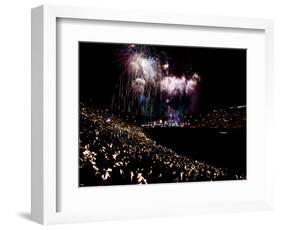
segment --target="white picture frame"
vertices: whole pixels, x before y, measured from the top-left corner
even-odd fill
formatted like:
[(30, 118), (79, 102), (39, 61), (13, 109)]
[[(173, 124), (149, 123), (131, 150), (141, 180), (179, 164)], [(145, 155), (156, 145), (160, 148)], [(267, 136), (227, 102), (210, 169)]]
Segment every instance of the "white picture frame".
[[(31, 206), (32, 220), (42, 224), (51, 224), (129, 218), (134, 218), (158, 216), (185, 215), (191, 213), (199, 213), (271, 209), (272, 205), (272, 181), (270, 165), (271, 153), (266, 141), (258, 141), (268, 137), (270, 130), (268, 123), (272, 109), (272, 102), (273, 93), (271, 89), (274, 83), (273, 74), (273, 24), (271, 20), (242, 18), (166, 14), (157, 12), (123, 11), (46, 5), (32, 9), (32, 133), (32, 148), (31, 195), (32, 201)], [(58, 23), (63, 18), (72, 21), (100, 21), (110, 24), (117, 22), (128, 23), (132, 25), (136, 23), (140, 25), (144, 24), (153, 27), (179, 27), (183, 29), (187, 26), (204, 30), (212, 29), (227, 30), (240, 30), (244, 33), (256, 31), (263, 35), (258, 44), (262, 44), (262, 52), (259, 60), (251, 60), (261, 62), (261, 68), (260, 79), (266, 84), (260, 83), (255, 86), (249, 85), (251, 94), (249, 98), (251, 104), (254, 100), (250, 99), (257, 95), (261, 100), (263, 105), (267, 107), (258, 117), (263, 118), (265, 122), (261, 128), (261, 134), (256, 134), (252, 128), (257, 124), (258, 120), (253, 118), (249, 125), (247, 137), (256, 142), (259, 156), (257, 162), (247, 162), (253, 169), (262, 166), (264, 171), (261, 180), (252, 177), (255, 182), (251, 185), (251, 174), (246, 183), (238, 181), (237, 190), (231, 187), (233, 182), (218, 183), (211, 186), (206, 183), (193, 184), (188, 188), (192, 194), (202, 194), (202, 190), (208, 189), (212, 193), (219, 189), (227, 189), (237, 192), (237, 197), (231, 198), (224, 196), (220, 202), (219, 197), (212, 199), (208, 196), (199, 203), (198, 200), (183, 202), (178, 198), (172, 199), (167, 196), (183, 195), (187, 188), (185, 184), (165, 184), (153, 186), (141, 186), (142, 188), (135, 186), (115, 186), (105, 190), (86, 191), (83, 195), (96, 194), (102, 195), (105, 191), (107, 195), (115, 192), (129, 198), (131, 194), (159, 194), (160, 189), (168, 191), (161, 197), (166, 199), (164, 205), (150, 200), (152, 206), (146, 207), (140, 205), (136, 207), (128, 200), (124, 206), (110, 209), (110, 203), (106, 204), (106, 210), (97, 201), (96, 206), (86, 207), (86, 202), (77, 203), (77, 196), (70, 197), (75, 193), (69, 192), (70, 196), (66, 197), (69, 204), (67, 209), (61, 209), (59, 204), (66, 194), (60, 191), (64, 177), (59, 177), (60, 168), (62, 163), (57, 156), (58, 146), (58, 118), (59, 104), (57, 100), (61, 89), (57, 79), (58, 71), (58, 28)], [(256, 190), (256, 195), (250, 200), (251, 195), (242, 197), (243, 192), (252, 192)], [(255, 110), (249, 112), (250, 119)], [(72, 83), (63, 87), (73, 87)], [(70, 132), (76, 132), (72, 128)], [(262, 89), (261, 93), (256, 91)], [(78, 172), (74, 167), (73, 171)]]

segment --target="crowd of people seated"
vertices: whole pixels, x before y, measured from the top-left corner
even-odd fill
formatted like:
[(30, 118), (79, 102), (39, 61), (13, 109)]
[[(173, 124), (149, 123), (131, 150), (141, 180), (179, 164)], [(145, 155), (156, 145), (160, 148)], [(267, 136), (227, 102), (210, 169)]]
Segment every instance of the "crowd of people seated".
[(246, 126), (246, 109), (245, 107), (241, 108), (237, 108), (233, 107), (235, 108), (219, 109), (214, 109), (210, 111), (203, 115), (189, 115), (185, 116), (184, 122), (190, 127), (199, 128), (213, 128), (228, 129), (241, 128)]
[(244, 107), (241, 109), (237, 108), (217, 109), (212, 110), (204, 114), (188, 114), (184, 115), (180, 121), (168, 120), (161, 120), (163, 119), (158, 120), (145, 122), (141, 124), (142, 127), (147, 128), (160, 128), (173, 127), (196, 128), (212, 128), (227, 129), (244, 128), (246, 125), (246, 110)]
[(245, 179), (244, 176), (236, 174), (225, 169), (215, 167), (200, 161), (195, 160), (187, 156), (179, 155), (172, 150), (158, 144), (144, 133), (141, 127), (131, 123), (126, 122), (120, 118), (117, 118), (112, 115), (100, 110), (91, 109), (82, 105), (80, 107), (80, 133), (79, 137), (80, 145), (80, 186), (105, 185), (138, 184), (164, 183), (173, 182), (201, 181)]

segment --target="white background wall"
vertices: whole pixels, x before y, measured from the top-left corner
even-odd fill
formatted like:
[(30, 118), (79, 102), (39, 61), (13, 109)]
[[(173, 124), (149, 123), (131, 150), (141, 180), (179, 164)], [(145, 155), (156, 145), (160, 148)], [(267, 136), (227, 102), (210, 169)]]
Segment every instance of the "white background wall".
[[(37, 229), (41, 226), (29, 221), (30, 205), (30, 8), (43, 4), (62, 4), (98, 7), (132, 9), (165, 11), (192, 14), (237, 16), (270, 18), (275, 20), (275, 86), (276, 102), (281, 98), (281, 82), (280, 78), (281, 70), (279, 63), (281, 59), (281, 17), (279, 1), (267, 0), (258, 1), (242, 0), (198, 0), (194, 1), (182, 0), (161, 0), (157, 1), (147, 0), (118, 0), (104, 1), (90, 0), (51, 0), (47, 1), (25, 0), (7, 0), (1, 2), (0, 15), (0, 26), (1, 30), (0, 39), (0, 76), (1, 80), (0, 89), (1, 110), (0, 115), (0, 151), (1, 155), (0, 166), (0, 229)], [(281, 123), (278, 119), (281, 115), (280, 105), (275, 107), (274, 121), (276, 125), (275, 136), (272, 141), (273, 145), (275, 163), (273, 167), (275, 174), (275, 211), (265, 212), (243, 213), (216, 215), (204, 215), (173, 218), (121, 221), (84, 224), (50, 226), (46, 228), (59, 229), (75, 229), (79, 228), (88, 229), (139, 229), (148, 228), (169, 229), (173, 228), (220, 229), (280, 229), (281, 225), (281, 183), (280, 166), (281, 154), (278, 137)]]

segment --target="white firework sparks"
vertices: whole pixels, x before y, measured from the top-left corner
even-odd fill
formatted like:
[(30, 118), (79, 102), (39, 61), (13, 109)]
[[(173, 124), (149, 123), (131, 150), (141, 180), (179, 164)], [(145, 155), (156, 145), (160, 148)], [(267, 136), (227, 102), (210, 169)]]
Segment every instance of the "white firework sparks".
[(131, 64), (128, 69), (130, 74), (133, 78), (142, 78), (147, 81), (155, 81), (155, 79), (157, 75), (157, 59), (155, 59), (151, 57), (145, 58), (142, 53), (136, 53), (132, 57), (131, 56), (129, 61)]
[(162, 66), (164, 70), (167, 70), (169, 68), (169, 64), (167, 63), (166, 63)]
[[(118, 100), (118, 109), (125, 111), (131, 111), (135, 107), (139, 97), (141, 97), (139, 101), (146, 102), (140, 106), (144, 106), (150, 116), (153, 112), (155, 101), (160, 100), (165, 102), (172, 101), (173, 97), (191, 96), (196, 89), (199, 81), (200, 81), (200, 76), (196, 73), (186, 76), (179, 76), (173, 75), (168, 62), (161, 63), (158, 57), (153, 55), (149, 49), (142, 46), (130, 45), (120, 53), (120, 59), (124, 72), (120, 78), (118, 95), (113, 97)], [(112, 104), (115, 104), (114, 99)]]
[(142, 95), (144, 95), (144, 93), (146, 82), (144, 79), (140, 78), (136, 78), (132, 83), (132, 88), (135, 94)]
[(185, 91), (186, 85), (186, 81), (185, 77), (179, 78), (175, 76), (167, 76), (169, 77), (164, 77), (160, 82), (160, 91), (168, 95), (169, 96), (183, 95)]
[(194, 74), (190, 79), (186, 79), (186, 77), (184, 76), (180, 77), (172, 76), (164, 77), (160, 82), (160, 91), (166, 94), (171, 97), (176, 96), (183, 96), (184, 94), (189, 95), (193, 93), (196, 88), (197, 85), (200, 80), (200, 78), (198, 74)]
[(189, 95), (193, 93), (201, 79), (199, 75), (196, 73), (194, 73), (190, 79), (186, 82), (186, 89), (185, 91), (187, 95)]

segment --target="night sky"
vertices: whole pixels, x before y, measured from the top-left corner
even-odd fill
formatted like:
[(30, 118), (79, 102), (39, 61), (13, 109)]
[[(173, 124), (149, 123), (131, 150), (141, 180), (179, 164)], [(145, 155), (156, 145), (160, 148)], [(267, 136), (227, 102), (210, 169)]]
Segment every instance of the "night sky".
[[(200, 95), (200, 111), (206, 111), (212, 108), (223, 108), (228, 106), (241, 105), (246, 105), (246, 49), (209, 48), (166, 46), (158, 46), (152, 45), (150, 46), (144, 45), (150, 48), (153, 52), (169, 61), (171, 69), (174, 74), (180, 75), (187, 70), (197, 72), (201, 76)], [(79, 42), (79, 78), (80, 84), (79, 89), (81, 102), (90, 102), (97, 106), (102, 108), (106, 107), (110, 107), (116, 84), (122, 70), (118, 58), (119, 51), (129, 46), (127, 44), (95, 43), (91, 42)]]

